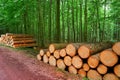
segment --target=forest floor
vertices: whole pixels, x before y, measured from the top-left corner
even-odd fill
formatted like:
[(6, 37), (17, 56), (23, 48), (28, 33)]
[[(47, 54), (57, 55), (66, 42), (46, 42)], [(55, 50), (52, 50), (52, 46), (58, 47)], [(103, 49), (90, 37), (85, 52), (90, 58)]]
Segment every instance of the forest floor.
[(69, 73), (58, 69), (58, 68), (51, 66), (35, 59), (35, 55), (38, 53), (33, 51), (34, 50), (26, 49), (14, 49), (9, 47), (1, 46), (0, 47), (0, 80), (83, 80), (80, 77), (80, 76), (72, 74)]

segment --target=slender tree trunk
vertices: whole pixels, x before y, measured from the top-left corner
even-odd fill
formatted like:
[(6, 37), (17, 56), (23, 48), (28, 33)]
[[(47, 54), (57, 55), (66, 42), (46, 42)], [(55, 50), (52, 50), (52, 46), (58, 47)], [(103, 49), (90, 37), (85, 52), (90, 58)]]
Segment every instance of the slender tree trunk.
[(85, 4), (84, 15), (84, 41), (87, 41), (87, 0), (85, 0)]
[(82, 2), (81, 0), (80, 7), (80, 41), (83, 41), (82, 35), (83, 37), (82, 30)]

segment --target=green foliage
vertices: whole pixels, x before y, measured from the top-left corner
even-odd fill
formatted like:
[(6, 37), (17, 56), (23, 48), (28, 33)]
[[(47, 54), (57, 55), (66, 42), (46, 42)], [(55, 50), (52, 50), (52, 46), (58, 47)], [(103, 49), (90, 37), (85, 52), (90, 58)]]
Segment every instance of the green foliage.
[[(0, 34), (2, 34), (6, 32), (19, 33), (24, 33), (34, 35), (37, 40), (38, 44), (41, 46), (55, 42), (94, 42), (107, 41), (111, 40), (111, 41), (115, 40), (119, 41), (120, 39), (120, 9), (119, 4), (120, 6), (120, 1), (116, 0), (0, 0)], [(58, 4), (57, 1), (61, 1)]]

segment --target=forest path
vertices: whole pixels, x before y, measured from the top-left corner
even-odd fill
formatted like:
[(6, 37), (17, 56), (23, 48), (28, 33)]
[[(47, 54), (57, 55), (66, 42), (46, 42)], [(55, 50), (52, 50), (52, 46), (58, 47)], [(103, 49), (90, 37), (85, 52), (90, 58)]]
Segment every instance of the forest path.
[[(44, 63), (41, 61), (36, 60), (33, 56), (26, 54), (26, 52), (25, 51), (17, 50), (7, 47), (0, 46), (0, 80), (83, 80), (79, 77), (81, 76), (70, 74), (68, 72), (64, 72), (54, 67)], [(26, 51), (29, 52), (31, 51)]]

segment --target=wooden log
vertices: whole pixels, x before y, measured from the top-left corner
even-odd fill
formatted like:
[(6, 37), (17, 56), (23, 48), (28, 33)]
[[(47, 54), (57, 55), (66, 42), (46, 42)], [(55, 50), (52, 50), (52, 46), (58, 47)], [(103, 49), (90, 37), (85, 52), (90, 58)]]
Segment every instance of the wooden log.
[(49, 58), (49, 64), (53, 66), (56, 66), (57, 62), (56, 64), (56, 60), (55, 57), (51, 55)]
[(100, 55), (100, 61), (105, 65), (109, 67), (111, 67), (115, 65), (118, 61), (118, 56), (115, 54), (117, 53), (115, 53), (111, 50), (105, 50), (101, 52)]
[(65, 56), (64, 58), (64, 62), (66, 66), (71, 66), (72, 62), (72, 58), (69, 56)]
[(68, 67), (68, 70), (70, 73), (77, 74), (77, 69), (73, 66), (72, 65)]
[(103, 76), (103, 80), (120, 80), (115, 74), (111, 73), (108, 73)]
[(70, 43), (72, 44), (68, 44), (66, 47), (66, 53), (70, 56), (72, 57), (75, 56), (77, 51), (80, 46), (84, 44), (85, 43)]
[(97, 66), (97, 71), (101, 74), (106, 74), (108, 70), (107, 66), (103, 65), (104, 64), (99, 64), (98, 68)]
[(43, 58), (39, 55), (41, 54), (37, 54), (37, 60), (41, 61), (42, 59)]
[(13, 40), (12, 45), (16, 44), (20, 44), (31, 43), (35, 43), (37, 41), (33, 40), (22, 40), (18, 41), (14, 41)]
[(66, 55), (66, 50), (65, 49), (61, 49), (60, 51), (60, 55), (61, 57), (65, 57)]
[(86, 63), (84, 63), (83, 66), (83, 70), (85, 71), (89, 71), (90, 68), (88, 64)]
[(83, 63), (82, 59), (78, 56), (74, 56), (72, 59), (72, 65), (76, 68), (78, 69), (82, 67)]
[(39, 53), (40, 55), (41, 56), (42, 56), (49, 50), (47, 49), (40, 49)]
[(88, 71), (87, 74), (88, 79), (93, 80), (102, 80), (102, 76), (95, 70), (92, 70), (92, 69)]
[(31, 43), (27, 44), (18, 44), (12, 45), (13, 48), (24, 47), (32, 47), (36, 46), (36, 43)]
[(60, 50), (55, 50), (53, 55), (54, 55), (55, 58), (58, 59), (60, 58)]
[(83, 79), (84, 76), (85, 78), (87, 74), (85, 70), (84, 69), (80, 69), (79, 68), (78, 73)]
[(50, 56), (51, 55), (49, 51), (47, 51), (46, 54), (49, 58)]
[(46, 54), (43, 56), (43, 61), (44, 63), (48, 63), (49, 59)]
[(92, 43), (88, 44), (85, 44), (79, 47), (81, 48), (78, 49), (78, 53), (81, 58), (85, 59), (89, 57), (89, 56), (101, 51), (108, 48), (112, 47), (112, 43)]
[(120, 42), (118, 42), (114, 44), (112, 48), (115, 53), (120, 56)]
[(57, 62), (57, 67), (63, 70), (65, 70), (66, 66), (63, 60), (62, 59), (58, 59)]
[(33, 36), (24, 34), (15, 34), (10, 36), (12, 37), (10, 38), (24, 38), (22, 37), (27, 38), (33, 38)]
[(10, 37), (11, 42), (12, 41), (16, 41), (27, 40), (34, 40), (34, 38), (30, 38), (32, 37), (28, 38), (21, 37), (19, 38), (12, 38)]
[(117, 64), (114, 68), (114, 72), (119, 78), (120, 76), (120, 64)]
[(66, 47), (67, 43), (54, 43), (49, 45), (49, 49), (50, 53), (52, 53), (56, 50), (61, 49)]
[(93, 55), (89, 57), (87, 61), (88, 65), (92, 68), (96, 68), (99, 64), (99, 53), (94, 55)]

